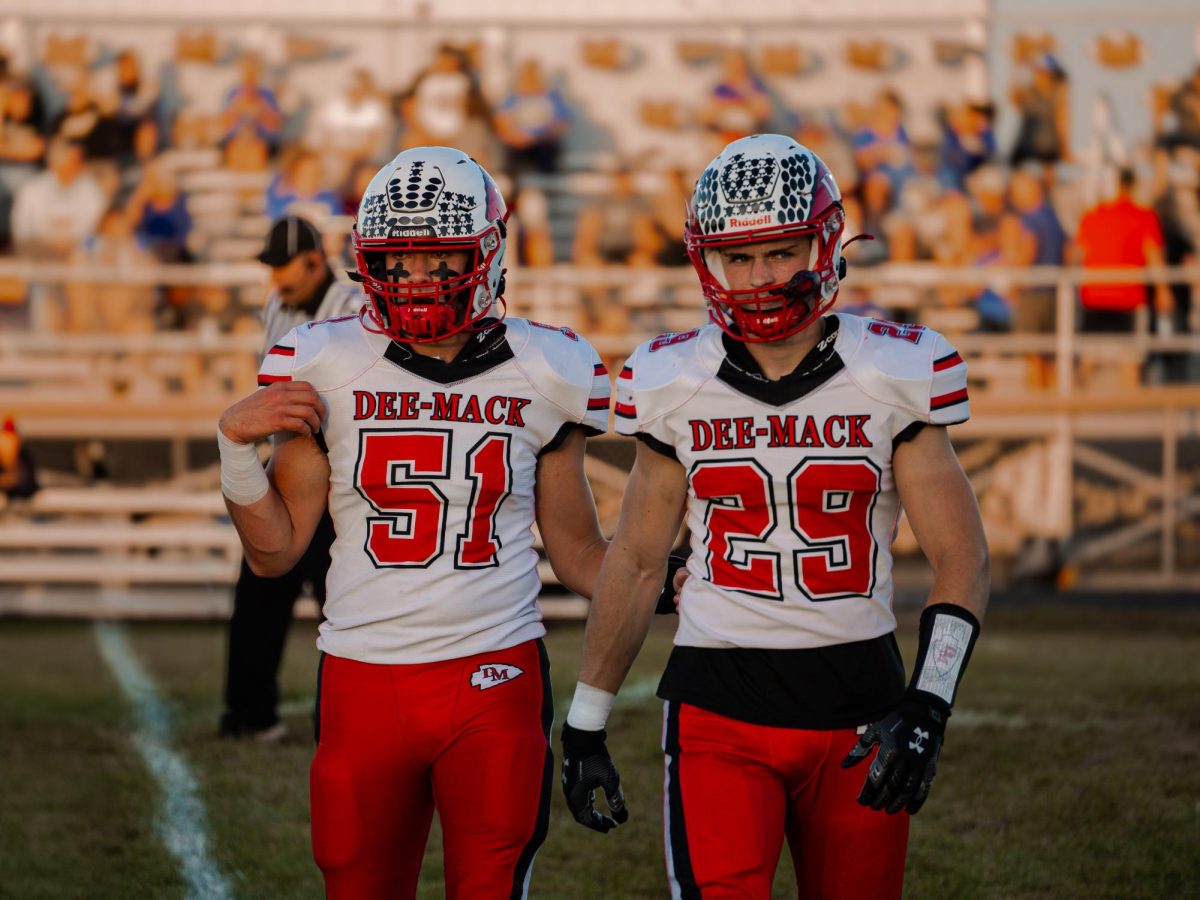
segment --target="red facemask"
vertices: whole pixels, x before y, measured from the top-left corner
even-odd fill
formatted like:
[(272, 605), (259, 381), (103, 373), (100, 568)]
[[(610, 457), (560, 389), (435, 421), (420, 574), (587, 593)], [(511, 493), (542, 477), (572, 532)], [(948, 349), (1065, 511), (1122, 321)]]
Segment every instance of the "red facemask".
[[(489, 270), (501, 243), (494, 229), (477, 237), (455, 240), (420, 238), (361, 240), (356, 231), (354, 236), (357, 270), (355, 279), (364, 285), (370, 299), (367, 327), (402, 343), (425, 343), (443, 340), (461, 332), (472, 330), (474, 325), (493, 311), (494, 303), (475, 303), (476, 293), (481, 287), (487, 291)], [(398, 284), (384, 268), (382, 255), (388, 252), (432, 252), (468, 252), (470, 269), (464, 275), (447, 270), (445, 275), (426, 282)], [(491, 298), (500, 300), (499, 316), (503, 316), (504, 304), (502, 298)]]
[[(698, 234), (691, 220), (685, 230), (685, 241), (689, 257), (698, 274), (708, 306), (710, 319), (732, 337), (745, 342), (765, 342), (779, 340), (798, 333), (833, 307), (844, 268), (838, 249), (844, 226), (844, 215), (840, 203), (834, 202), (812, 219), (792, 225), (706, 236)], [(816, 246), (814, 267), (795, 273), (789, 281), (750, 289), (729, 289), (710, 269), (705, 253), (733, 246), (773, 242), (786, 238), (811, 236)]]

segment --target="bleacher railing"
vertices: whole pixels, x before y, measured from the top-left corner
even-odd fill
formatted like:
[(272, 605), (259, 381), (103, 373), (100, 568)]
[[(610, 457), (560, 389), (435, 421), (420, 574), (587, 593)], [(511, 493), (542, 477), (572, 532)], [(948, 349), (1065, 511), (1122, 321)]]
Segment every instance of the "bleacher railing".
[[(1164, 353), (1192, 355), (1192, 373), (1200, 353), (1200, 334), (1152, 335), (1142, 310), (1132, 335), (1079, 335), (1075, 326), (1077, 286), (1082, 283), (1200, 283), (1200, 268), (1082, 270), (1077, 268), (981, 269), (912, 264), (853, 269), (845, 285), (867, 296), (894, 296), (897, 287), (908, 290), (894, 310), (914, 319), (966, 309), (927, 302), (919, 295), (947, 286), (996, 286), (1012, 293), (1020, 286), (1054, 286), (1057, 300), (1054, 334), (953, 334), (952, 339), (983, 383), (972, 385), (972, 421), (955, 429), (955, 440), (972, 444), (966, 467), (985, 502), (989, 491), (1008, 490), (1010, 513), (987, 522), (994, 548), (1015, 557), (1031, 539), (1051, 541), (1068, 548), (1066, 562), (1082, 570), (1091, 562), (1115, 558), (1157, 536), (1158, 549), (1152, 575), (1131, 570), (1127, 578), (1138, 586), (1200, 584), (1191, 549), (1180, 549), (1181, 527), (1200, 516), (1200, 476), (1193, 451), (1200, 436), (1200, 383), (1096, 388), (1080, 383), (1075, 364), (1081, 358), (1139, 363)], [(221, 410), (251, 388), (259, 338), (256, 334), (223, 334), (210, 331), (132, 335), (36, 333), (10, 330), (0, 334), (0, 409), (14, 415), (29, 438), (152, 437), (170, 442), (178, 474), (187, 470), (187, 441), (210, 437)], [(593, 333), (581, 320), (581, 291), (600, 289), (653, 313), (668, 303), (685, 329), (705, 321), (699, 293), (691, 269), (583, 269), (560, 266), (516, 271), (510, 281), (510, 313), (577, 328), (615, 363), (655, 331), (635, 330), (617, 334)], [(39, 285), (70, 282), (265, 287), (265, 272), (258, 266), (162, 266), (134, 269), (50, 265), (0, 260), (0, 277)], [(1102, 529), (1079, 515), (1080, 498), (1089, 488), (1089, 474), (1125, 490), (1137, 501), (1137, 514)], [(129, 388), (138, 366), (173, 380), (169, 391), (146, 394)], [(1035, 391), (1024, 379), (1024, 360), (1045, 359), (1054, 373), (1048, 387)], [(1111, 450), (1112, 444), (1139, 441), (1146, 449), (1134, 463)], [(191, 358), (191, 371), (217, 372), (220, 377), (188, 381), (176, 368)], [(1001, 466), (1025, 452), (1026, 469)], [(108, 391), (102, 382), (112, 371), (120, 387)]]

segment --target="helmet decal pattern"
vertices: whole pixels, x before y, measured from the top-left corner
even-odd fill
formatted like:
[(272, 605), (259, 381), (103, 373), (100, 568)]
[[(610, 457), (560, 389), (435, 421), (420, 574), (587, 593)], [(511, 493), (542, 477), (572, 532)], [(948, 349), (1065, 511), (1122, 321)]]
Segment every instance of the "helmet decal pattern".
[(740, 152), (730, 157), (727, 165), (716, 171), (705, 171), (712, 193), (719, 182), (719, 198), (713, 195), (708, 224), (701, 220), (704, 233), (720, 232), (726, 228), (726, 223), (733, 228), (765, 224), (775, 208), (774, 192), (780, 173), (780, 166), (773, 156), (749, 156)]
[(726, 215), (732, 215), (735, 209), (740, 213), (764, 212), (763, 201), (769, 202), (779, 171), (779, 165), (772, 156), (749, 157), (739, 152), (731, 157), (720, 173), (720, 182), (722, 194), (729, 205), (726, 210)]
[(425, 175), (426, 162), (422, 160), (413, 160), (408, 168), (407, 177), (398, 169), (387, 185), (389, 205), (395, 210), (401, 212), (427, 211), (433, 209), (445, 183), (440, 169), (435, 166), (430, 167), (429, 175)]
[(806, 220), (812, 212), (812, 195), (816, 186), (816, 165), (810, 153), (800, 152), (783, 155), (778, 161), (773, 155), (751, 157), (743, 153), (733, 154), (723, 166), (707, 168), (696, 185), (694, 203), (701, 234), (720, 233), (728, 227), (732, 229), (776, 223), (786, 225)]
[(807, 220), (811, 212), (812, 197), (815, 186), (816, 167), (810, 153), (794, 153), (786, 156), (781, 160), (782, 179), (778, 217), (783, 224)]
[(696, 186), (693, 201), (694, 211), (699, 223), (701, 234), (717, 233), (724, 230), (725, 224), (721, 206), (717, 195), (719, 175), (717, 168), (709, 166), (702, 174)]
[(398, 168), (386, 186), (386, 194), (374, 194), (363, 199), (359, 234), (365, 239), (381, 239), (407, 237), (459, 237), (474, 234), (475, 228), (473, 212), (478, 205), (477, 197), (445, 189), (445, 179), (440, 168), (419, 159), (411, 161), (405, 170)]

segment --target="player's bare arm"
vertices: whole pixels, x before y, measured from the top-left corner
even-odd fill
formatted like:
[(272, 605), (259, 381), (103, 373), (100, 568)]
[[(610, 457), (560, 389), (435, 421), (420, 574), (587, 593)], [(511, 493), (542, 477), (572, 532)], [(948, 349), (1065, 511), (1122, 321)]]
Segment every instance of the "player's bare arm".
[(920, 546), (934, 570), (935, 578), (926, 605), (945, 603), (963, 606), (981, 621), (985, 613), (990, 586), (988, 549), (975, 495), (954, 451), (946, 427), (926, 426), (910, 441), (899, 444), (893, 456), (893, 470), (902, 506)]
[[(627, 484), (617, 531), (601, 568), (588, 620), (579, 682), (563, 733), (563, 790), (572, 815), (581, 825), (604, 833), (628, 819), (618, 773), (605, 745), (605, 722), (615, 696), (645, 638), (667, 571), (667, 557), (680, 524), (687, 493), (686, 473), (678, 463), (639, 443), (633, 471)], [(611, 815), (604, 815), (593, 807), (595, 789), (603, 789)]]
[(687, 494), (687, 476), (681, 464), (638, 442), (635, 463), (625, 491), (619, 524), (601, 570), (587, 623), (579, 681), (612, 694), (619, 689), (647, 634), (657, 598), (663, 590), (667, 556), (677, 536)]
[(976, 500), (943, 427), (927, 425), (913, 440), (901, 444), (894, 453), (893, 466), (898, 492), (917, 539), (935, 571), (935, 580), (921, 618), (918, 649), (908, 690), (890, 714), (868, 728), (841, 764), (845, 767), (858, 764), (878, 747), (857, 802), (891, 814), (919, 811), (928, 796), (955, 695), (979, 631), (989, 592), (988, 551)]
[(601, 531), (594, 500), (584, 467), (586, 437), (582, 429), (574, 428), (560, 446), (540, 457), (537, 465), (535, 513), (547, 558), (560, 582), (569, 589), (585, 597), (592, 597), (598, 573), (608, 545)]
[[(310, 541), (324, 509), (329, 486), (329, 462), (313, 436), (320, 430), (323, 405), (320, 396), (307, 382), (280, 382), (258, 391), (230, 407), (221, 417), (223, 491), (228, 509), (241, 538), (249, 566), (258, 576), (271, 577), (282, 575), (295, 565)], [(275, 451), (265, 476), (265, 491), (255, 490), (251, 484), (258, 458), (248, 459), (255, 441), (275, 436)], [(239, 457), (244, 457), (249, 467), (243, 476), (232, 475), (239, 465)], [(237, 485), (239, 477), (247, 483), (243, 489)]]

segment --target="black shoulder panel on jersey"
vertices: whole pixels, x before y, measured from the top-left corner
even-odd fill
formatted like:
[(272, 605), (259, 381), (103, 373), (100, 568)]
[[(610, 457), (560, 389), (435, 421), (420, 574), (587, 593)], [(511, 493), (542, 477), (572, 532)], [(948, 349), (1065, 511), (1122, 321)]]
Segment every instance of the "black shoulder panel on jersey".
[(784, 406), (814, 391), (844, 368), (844, 362), (834, 349), (840, 321), (836, 317), (830, 316), (824, 319), (824, 335), (821, 341), (807, 354), (794, 371), (775, 381), (767, 379), (744, 343), (725, 335), (721, 338), (726, 354), (716, 377), (739, 392), (759, 401), (778, 407)]
[(513, 358), (514, 354), (505, 337), (505, 327), (502, 322), (475, 335), (460, 350), (453, 360), (446, 362), (414, 352), (405, 345), (392, 341), (385, 352), (385, 357), (391, 362), (422, 378), (441, 384), (452, 384), (483, 373)]
[(913, 440), (924, 428), (926, 423), (918, 421), (913, 421), (899, 432), (893, 439), (892, 445), (894, 450), (901, 444)]
[(673, 460), (678, 461), (677, 453), (673, 447), (647, 433), (639, 431), (634, 435), (636, 439), (640, 441), (653, 450)]
[(584, 423), (574, 422), (564, 422), (552, 438), (537, 453), (538, 458), (547, 453), (553, 452), (559, 448), (573, 429), (581, 429), (587, 437), (597, 436), (605, 433)]

